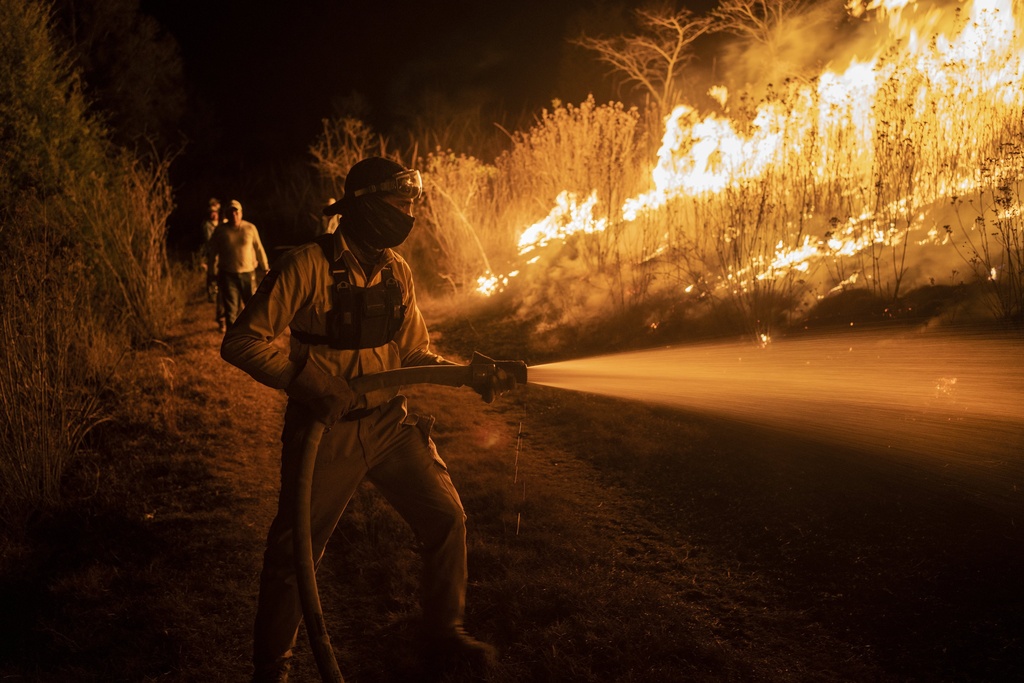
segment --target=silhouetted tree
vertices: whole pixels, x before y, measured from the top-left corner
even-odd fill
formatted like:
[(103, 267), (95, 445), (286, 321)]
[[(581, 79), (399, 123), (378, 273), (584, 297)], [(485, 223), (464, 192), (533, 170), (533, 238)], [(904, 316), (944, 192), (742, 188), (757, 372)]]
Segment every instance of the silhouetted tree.
[(101, 111), (114, 142), (144, 151), (151, 145), (164, 152), (180, 143), (178, 129), (186, 104), (183, 70), (177, 42), (156, 20), (140, 11), (139, 0), (54, 0), (55, 15), (60, 32), (67, 38), (67, 47), (84, 82), (84, 91), (97, 111)]
[(574, 40), (575, 44), (597, 53), (599, 60), (611, 66), (611, 70), (652, 98), (659, 115), (667, 113), (679, 100), (684, 70), (693, 60), (692, 43), (711, 29), (709, 18), (697, 16), (687, 8), (675, 9), (667, 7), (653, 9), (649, 8), (637, 9), (635, 13), (641, 32), (634, 35), (599, 38), (584, 35)]
[(778, 28), (787, 17), (804, 11), (814, 4), (813, 0), (722, 0), (717, 8), (713, 10), (712, 16), (716, 21), (716, 30), (733, 34), (745, 41), (771, 47), (776, 41)]

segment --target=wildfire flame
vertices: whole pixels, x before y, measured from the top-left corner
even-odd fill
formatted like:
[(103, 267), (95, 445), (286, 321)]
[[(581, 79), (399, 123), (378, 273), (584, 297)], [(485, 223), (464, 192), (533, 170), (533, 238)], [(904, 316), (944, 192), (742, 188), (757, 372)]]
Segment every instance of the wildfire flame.
[[(870, 178), (880, 160), (876, 156), (877, 139), (882, 135), (877, 106), (893, 83), (906, 83), (902, 96), (911, 121), (927, 120), (933, 147), (927, 153), (939, 161), (971, 149), (992, 119), (975, 120), (970, 111), (1018, 113), (1024, 101), (1022, 57), (1011, 0), (974, 0), (960, 29), (949, 35), (938, 31), (944, 17), (942, 10), (921, 11), (913, 0), (849, 0), (847, 10), (854, 17), (872, 16), (888, 22), (888, 31), (874, 55), (851, 59), (844, 70), (825, 69), (814, 81), (799, 88), (784, 109), (780, 99), (766, 99), (742, 131), (735, 121), (715, 112), (702, 116), (690, 104), (680, 104), (667, 116), (656, 167), (652, 170), (652, 189), (625, 201), (621, 209), (622, 222), (634, 222), (642, 213), (655, 211), (678, 199), (719, 193), (765, 174), (798, 158), (812, 165), (812, 177), (826, 177), (838, 150), (820, 141), (843, 140), (847, 150), (843, 159), (851, 178)], [(796, 243), (778, 242), (774, 258), (752, 266), (757, 272), (728, 274), (734, 282), (775, 278), (792, 271), (806, 272), (819, 259), (853, 256), (879, 244), (894, 245), (902, 239), (899, 231), (876, 220), (879, 207), (863, 206), (857, 215), (842, 220), (823, 236), (804, 235)], [(548, 216), (524, 230), (519, 240), (519, 255), (526, 255), (576, 233), (604, 232), (607, 220), (594, 218), (599, 199), (596, 189), (583, 199), (569, 191), (561, 192)], [(962, 195), (977, 187), (976, 169), (965, 163), (960, 171), (929, 179), (923, 172), (915, 176), (914, 196), (899, 197), (881, 208), (890, 213), (902, 213), (949, 195)], [(508, 283), (508, 277), (489, 273), (480, 279), (479, 291), (491, 295)], [(724, 108), (730, 93), (722, 86), (715, 86), (708, 94)], [(925, 238), (937, 243), (946, 237), (933, 227)], [(815, 152), (806, 141), (819, 141)]]
[(567, 191), (562, 191), (556, 199), (556, 205), (546, 218), (527, 228), (520, 237), (518, 244), (520, 254), (524, 255), (555, 240), (563, 240), (570, 235), (580, 232), (585, 233), (601, 232), (606, 229), (607, 220), (594, 218), (594, 209), (598, 201), (597, 191), (593, 190), (581, 204), (575, 194)]

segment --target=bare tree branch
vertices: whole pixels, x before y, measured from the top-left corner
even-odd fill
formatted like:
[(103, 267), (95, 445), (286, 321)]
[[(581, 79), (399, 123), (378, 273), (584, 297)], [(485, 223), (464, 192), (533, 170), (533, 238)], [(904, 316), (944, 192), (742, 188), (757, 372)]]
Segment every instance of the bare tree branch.
[(691, 44), (700, 36), (712, 29), (709, 18), (695, 16), (689, 9), (678, 10), (664, 9), (660, 10), (644, 9), (635, 10), (643, 32), (637, 35), (599, 38), (584, 35), (572, 42), (598, 54), (598, 59), (610, 65), (612, 72), (619, 72), (630, 82), (653, 98), (662, 113), (677, 103), (681, 72), (692, 60)]
[(781, 24), (788, 18), (805, 12), (814, 5), (814, 0), (721, 0), (720, 4), (710, 15), (714, 25), (713, 30), (734, 35), (744, 42), (766, 48), (770, 57), (774, 58), (778, 52), (778, 45), (780, 38), (778, 30)]

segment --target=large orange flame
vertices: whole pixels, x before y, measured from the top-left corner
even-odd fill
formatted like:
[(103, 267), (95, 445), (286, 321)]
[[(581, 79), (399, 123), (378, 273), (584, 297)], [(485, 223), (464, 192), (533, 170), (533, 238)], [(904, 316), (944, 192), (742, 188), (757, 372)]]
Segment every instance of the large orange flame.
[[(1019, 116), (1024, 100), (1022, 49), (1010, 0), (977, 0), (964, 4), (967, 16), (956, 26), (950, 9), (923, 8), (911, 0), (850, 0), (846, 6), (851, 15), (883, 20), (888, 25), (873, 54), (850, 59), (844, 69), (827, 68), (812, 82), (794, 87), (787, 98), (765, 99), (745, 126), (718, 112), (701, 115), (692, 105), (680, 104), (668, 115), (650, 190), (627, 200), (622, 207), (622, 222), (632, 222), (645, 212), (655, 212), (671, 202), (715, 194), (796, 162), (813, 165), (809, 177), (824, 183), (834, 178), (836, 159), (841, 157), (844, 176), (852, 184), (873, 182), (888, 153), (878, 146), (918, 129), (924, 149), (917, 151), (931, 166), (915, 170), (906, 194), (888, 199), (886, 204), (855, 207), (825, 234), (779, 242), (774, 258), (752, 266), (753, 273), (732, 273), (730, 278), (775, 278), (792, 270), (805, 271), (818, 259), (855, 255), (875, 245), (897, 243), (905, 237), (877, 218), (879, 213), (904, 215), (910, 224), (922, 220), (914, 209), (948, 196), (966, 194), (977, 188), (982, 143), (1003, 117)], [(518, 245), (522, 256), (577, 232), (592, 233), (607, 229), (604, 221), (594, 219), (594, 207), (600, 200), (595, 190), (584, 199), (563, 191), (549, 215), (523, 231)], [(509, 276), (486, 275), (479, 290), (489, 294), (499, 290)], [(730, 94), (718, 85), (709, 94), (725, 108)], [(921, 241), (939, 241), (946, 238), (932, 225)], [(893, 121), (888, 111), (898, 101), (901, 119)]]

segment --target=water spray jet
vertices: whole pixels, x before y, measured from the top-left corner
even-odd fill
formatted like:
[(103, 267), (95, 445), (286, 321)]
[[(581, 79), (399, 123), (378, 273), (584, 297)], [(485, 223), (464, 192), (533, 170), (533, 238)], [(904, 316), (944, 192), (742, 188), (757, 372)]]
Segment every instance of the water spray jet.
[(866, 332), (827, 337), (783, 340), (764, 345), (736, 342), (662, 348), (531, 366), (529, 379), (532, 384), (658, 404), (794, 432), (829, 442), (933, 456), (960, 461), (1002, 456), (1018, 460), (1024, 449), (1024, 340), (1015, 335), (953, 334), (909, 334), (902, 336)]

